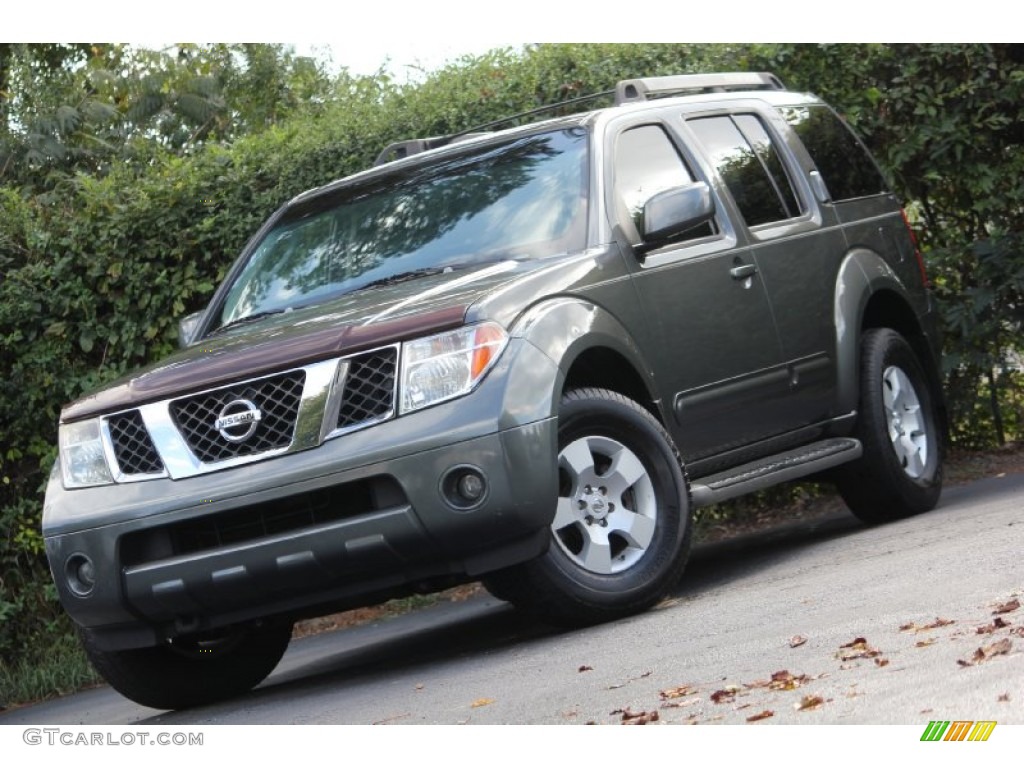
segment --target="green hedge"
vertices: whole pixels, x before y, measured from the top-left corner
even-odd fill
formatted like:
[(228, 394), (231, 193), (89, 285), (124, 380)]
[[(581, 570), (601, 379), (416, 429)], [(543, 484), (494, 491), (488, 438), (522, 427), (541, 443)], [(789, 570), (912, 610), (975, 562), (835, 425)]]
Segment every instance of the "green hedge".
[[(1021, 232), (1020, 149), (1007, 126), (1022, 117), (1024, 74), (1001, 47), (582, 45), (535, 46), (522, 53), (500, 51), (454, 63), (418, 85), (399, 86), (384, 79), (338, 78), (335, 100), (315, 112), (225, 146), (209, 145), (181, 158), (151, 146), (103, 178), (80, 175), (65, 179), (46, 196), (29, 197), (17, 189), (0, 188), (0, 329), (0, 434), (0, 665), (42, 654), (67, 631), (50, 587), (37, 530), (42, 484), (53, 461), (59, 405), (96, 385), (166, 354), (173, 346), (178, 318), (203, 306), (248, 237), (271, 212), (296, 193), (366, 167), (386, 144), (399, 139), (456, 131), (521, 110), (608, 88), (624, 77), (707, 70), (772, 69), (794, 87), (814, 90), (843, 108), (879, 156), (923, 226), (925, 244), (937, 254), (932, 276), (953, 306), (978, 286), (977, 275), (959, 268), (964, 252), (1013, 278), (993, 293), (996, 312), (949, 314), (952, 340), (973, 353), (957, 356), (948, 373), (966, 383), (957, 405), (970, 427), (956, 433), (969, 443), (991, 442), (991, 414), (979, 424), (972, 409), (985, 373), (998, 371), (998, 358), (1020, 341), (1002, 310), (1020, 306), (1022, 259), (1012, 234)], [(1019, 399), (1003, 420), (1004, 430), (1020, 430)], [(977, 249), (987, 237), (1002, 255), (1000, 265)], [(958, 194), (958, 183), (970, 183), (972, 198)], [(957, 92), (954, 98), (937, 89), (936, 81)], [(976, 330), (983, 314), (987, 323), (984, 335)]]

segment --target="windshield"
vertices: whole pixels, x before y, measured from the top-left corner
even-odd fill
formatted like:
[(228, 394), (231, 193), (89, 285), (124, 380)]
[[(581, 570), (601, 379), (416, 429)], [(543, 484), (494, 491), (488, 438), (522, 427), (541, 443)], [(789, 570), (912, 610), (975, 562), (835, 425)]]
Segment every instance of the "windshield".
[(584, 249), (587, 171), (586, 132), (578, 128), (534, 135), (450, 157), (318, 197), (291, 210), (263, 237), (228, 292), (220, 313), (220, 325), (317, 303), (352, 291), (397, 282), (404, 278), (469, 267), (506, 259), (527, 259)]

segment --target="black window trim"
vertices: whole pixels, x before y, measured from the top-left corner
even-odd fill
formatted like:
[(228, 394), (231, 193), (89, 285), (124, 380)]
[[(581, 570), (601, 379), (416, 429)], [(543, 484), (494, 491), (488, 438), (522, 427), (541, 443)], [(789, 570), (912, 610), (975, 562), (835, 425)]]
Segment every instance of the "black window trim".
[(606, 204), (609, 214), (624, 231), (632, 235), (630, 244), (633, 248), (639, 241), (639, 235), (630, 216), (625, 217), (626, 221), (622, 222), (622, 207), (618, 198), (615, 169), (615, 150), (619, 137), (627, 131), (646, 126), (655, 126), (661, 128), (694, 179), (708, 184), (716, 205), (715, 223), (718, 233), (696, 239), (670, 243), (647, 252), (641, 260), (637, 260), (639, 267), (645, 270), (718, 253), (738, 247), (740, 242), (731, 211), (724, 206), (714, 179), (708, 177), (706, 168), (690, 150), (670, 121), (661, 115), (642, 115), (619, 121), (606, 134), (606, 156), (604, 160), (608, 174), (609, 182), (605, 191)]

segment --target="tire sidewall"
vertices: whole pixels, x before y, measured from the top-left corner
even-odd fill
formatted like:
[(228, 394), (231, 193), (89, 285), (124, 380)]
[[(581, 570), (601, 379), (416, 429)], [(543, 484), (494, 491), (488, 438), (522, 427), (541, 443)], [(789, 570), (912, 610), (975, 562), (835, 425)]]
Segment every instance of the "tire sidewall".
[(580, 437), (599, 436), (610, 438), (622, 444), (636, 455), (644, 465), (654, 489), (657, 516), (651, 545), (637, 563), (620, 573), (598, 574), (579, 567), (554, 540), (537, 566), (559, 581), (581, 601), (610, 607), (631, 605), (653, 591), (661, 592), (678, 578), (687, 553), (692, 528), (686, 481), (677, 452), (669, 436), (652, 416), (630, 401), (599, 390), (580, 390), (567, 394), (559, 414), (558, 451)]
[[(911, 347), (901, 335), (889, 329), (878, 329), (866, 341), (863, 365), (862, 402), (863, 420), (861, 436), (865, 451), (872, 460), (874, 470), (882, 475), (882, 480), (904, 505), (915, 511), (923, 511), (933, 506), (941, 485), (943, 446), (932, 392), (919, 362)], [(928, 441), (928, 457), (920, 478), (913, 478), (904, 470), (889, 437), (889, 423), (883, 398), (885, 370), (893, 366), (899, 368), (909, 379), (919, 401)]]

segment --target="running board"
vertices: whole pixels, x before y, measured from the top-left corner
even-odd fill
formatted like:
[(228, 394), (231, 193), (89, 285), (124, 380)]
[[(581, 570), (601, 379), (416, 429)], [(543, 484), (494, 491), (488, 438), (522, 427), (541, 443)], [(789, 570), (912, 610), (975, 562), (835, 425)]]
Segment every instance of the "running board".
[(810, 444), (797, 449), (781, 453), (716, 474), (697, 479), (691, 486), (691, 495), (693, 506), (698, 508), (722, 502), (735, 497), (767, 488), (782, 482), (806, 476), (859, 458), (863, 451), (860, 441), (852, 438), (834, 438)]

